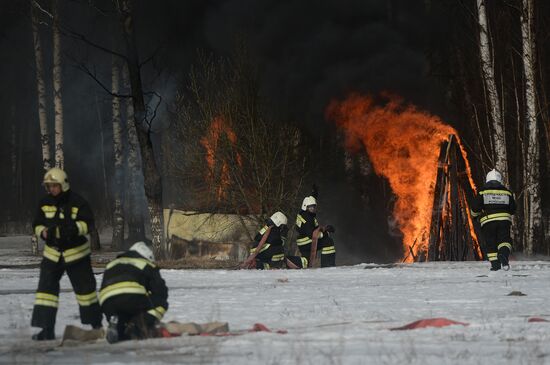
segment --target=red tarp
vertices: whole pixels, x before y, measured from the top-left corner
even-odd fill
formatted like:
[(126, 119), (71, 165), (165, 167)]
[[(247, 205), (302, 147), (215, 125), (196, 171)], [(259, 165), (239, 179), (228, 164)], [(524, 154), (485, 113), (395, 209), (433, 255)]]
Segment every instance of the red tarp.
[(407, 330), (423, 328), (432, 327), (443, 327), (453, 325), (459, 325), (468, 326), (468, 323), (459, 322), (444, 318), (431, 318), (427, 319), (424, 319), (413, 322), (401, 327), (391, 328), (391, 330)]
[(550, 322), (550, 321), (547, 320), (542, 318), (536, 317), (532, 317), (528, 319), (528, 322)]

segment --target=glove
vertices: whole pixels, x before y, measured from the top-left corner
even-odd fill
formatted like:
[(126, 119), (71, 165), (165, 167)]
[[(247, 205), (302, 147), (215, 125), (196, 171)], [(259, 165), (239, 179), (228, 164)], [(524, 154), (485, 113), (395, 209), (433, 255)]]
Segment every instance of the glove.
[(335, 233), (335, 229), (332, 225), (328, 225), (325, 227), (325, 231), (331, 233)]
[(52, 247), (58, 247), (57, 239), (56, 236), (57, 226), (53, 225), (49, 226), (44, 230), (47, 230), (47, 237), (45, 241), (47, 245), (51, 246)]
[(59, 227), (59, 229), (60, 235), (62, 239), (69, 240), (74, 237), (77, 236), (79, 231), (77, 226), (75, 222), (71, 221)]

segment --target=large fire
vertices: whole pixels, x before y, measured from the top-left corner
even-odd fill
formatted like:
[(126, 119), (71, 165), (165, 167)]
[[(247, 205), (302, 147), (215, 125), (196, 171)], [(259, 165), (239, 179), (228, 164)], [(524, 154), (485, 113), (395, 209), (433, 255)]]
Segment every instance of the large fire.
[[(215, 191), (217, 200), (220, 201), (226, 196), (227, 189), (230, 184), (230, 168), (228, 163), (227, 152), (222, 144), (222, 137), (225, 136), (232, 146), (236, 145), (237, 139), (236, 135), (229, 125), (225, 121), (223, 117), (218, 116), (213, 119), (205, 136), (201, 138), (201, 143), (206, 151), (206, 160), (208, 169), (207, 174), (207, 180), (209, 184)], [(237, 153), (237, 161), (239, 165), (241, 164), (240, 157)]]
[[(386, 177), (396, 197), (393, 215), (403, 236), (403, 250), (406, 263), (410, 262), (421, 253), (427, 254), (436, 176), (441, 143), (449, 140), (450, 135), (458, 136), (455, 130), (441, 121), (438, 117), (417, 109), (414, 105), (405, 105), (398, 97), (383, 94), (379, 103), (373, 97), (353, 94), (343, 101), (332, 100), (326, 111), (327, 118), (335, 121), (345, 131), (346, 147), (353, 152), (365, 148), (377, 174)], [(467, 167), (470, 184), (474, 187), (469, 168)], [(464, 150), (461, 146), (466, 165), (467, 161)]]

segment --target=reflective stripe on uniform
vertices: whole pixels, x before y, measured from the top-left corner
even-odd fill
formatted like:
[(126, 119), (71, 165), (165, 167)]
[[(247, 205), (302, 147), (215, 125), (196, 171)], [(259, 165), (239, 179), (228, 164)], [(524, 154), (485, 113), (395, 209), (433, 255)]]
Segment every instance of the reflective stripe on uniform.
[(88, 306), (98, 302), (97, 294), (96, 291), (94, 291), (88, 294), (76, 294), (77, 301), (80, 306)]
[(71, 217), (74, 221), (76, 219), (79, 209), (78, 207), (72, 207), (71, 210)]
[(155, 317), (160, 321), (163, 317), (166, 311), (162, 306), (159, 306), (157, 307), (149, 310), (146, 312)]
[[(266, 250), (270, 247), (270, 244), (269, 243), (265, 243), (262, 247), (262, 249), (258, 252), (260, 253)], [(253, 254), (256, 252), (257, 247), (253, 247), (255, 248), (251, 248), (250, 253)]]
[(57, 308), (58, 306), (59, 299), (57, 295), (49, 294), (50, 293), (37, 292), (36, 294), (35, 305), (39, 305)]
[(512, 250), (512, 245), (510, 243), (506, 242), (504, 242), (500, 243), (497, 247), (497, 250), (500, 250), (500, 248), (505, 247), (507, 247), (511, 252)]
[(296, 224), (299, 228), (304, 223), (306, 223), (306, 220), (299, 214), (298, 213), (296, 220)]
[(321, 253), (322, 254), (331, 254), (335, 253), (335, 246), (330, 246), (322, 248)]
[(479, 193), (480, 195), (491, 194), (509, 195), (512, 196), (512, 194), (510, 191), (504, 190), (500, 190), (501, 189), (497, 190), (488, 190), (480, 191)]
[(34, 228), (34, 232), (36, 236), (40, 237), (43, 230), (46, 229), (46, 226), (42, 225), (38, 225)]
[(470, 212), (472, 216), (473, 218), (474, 216), (474, 218), (479, 216), (481, 213), (482, 212), (476, 212), (472, 210), (470, 210)]
[(99, 301), (101, 305), (109, 298), (113, 296), (124, 294), (139, 294), (147, 296), (147, 291), (143, 286), (136, 282), (127, 281), (125, 282), (121, 282), (114, 284), (108, 286), (102, 289), (99, 294)]
[(61, 258), (61, 253), (57, 250), (55, 248), (48, 246), (50, 245), (45, 245), (44, 248), (43, 253), (43, 257), (44, 257), (56, 263), (59, 262), (60, 256)]
[(90, 254), (91, 254), (91, 248), (89, 242), (87, 242), (82, 245), (66, 250), (62, 253), (64, 258), (67, 263), (75, 261), (84, 257)]
[(494, 261), (498, 260), (497, 253), (495, 252), (493, 253), (487, 253), (487, 257), (489, 261)]
[(265, 231), (266, 232), (268, 228), (268, 226), (266, 225), (260, 229), (259, 232), (261, 235), (264, 235)]
[(301, 257), (302, 264), (302, 268), (307, 268), (308, 266), (308, 259), (305, 257)]
[(296, 240), (297, 245), (300, 246), (308, 244), (312, 242), (312, 239), (308, 237), (304, 237)]
[(284, 260), (284, 254), (276, 254), (271, 257), (271, 261), (276, 262), (278, 262)]
[(480, 222), (482, 226), (486, 223), (494, 221), (501, 221), (503, 220), (512, 221), (512, 217), (511, 214), (507, 213), (494, 213), (496, 214), (491, 214), (484, 216), (480, 219)]
[(134, 266), (141, 270), (142, 270), (148, 265), (154, 267), (154, 266), (151, 262), (147, 260), (142, 258), (138, 258), (120, 257), (110, 262), (106, 265), (106, 269), (109, 269), (116, 265), (121, 264), (133, 265)]
[(81, 236), (83, 236), (87, 234), (88, 232), (88, 226), (86, 222), (82, 221), (77, 221), (75, 222), (78, 229), (78, 234)]
[(57, 208), (56, 206), (49, 205), (45, 205), (41, 207), (42, 212), (43, 211), (46, 218), (54, 218)]

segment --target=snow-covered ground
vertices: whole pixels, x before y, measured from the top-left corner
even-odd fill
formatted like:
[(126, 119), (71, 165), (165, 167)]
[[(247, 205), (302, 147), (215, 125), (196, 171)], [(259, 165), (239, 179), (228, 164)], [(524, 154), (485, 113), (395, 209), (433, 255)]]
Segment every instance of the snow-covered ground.
[[(529, 318), (538, 317), (550, 320), (550, 261), (517, 261), (506, 275), (488, 276), (488, 264), (473, 262), (412, 264), (386, 268), (366, 264), (349, 267), (295, 271), (162, 270), (170, 290), (170, 307), (164, 319), (185, 322), (227, 321), (231, 330), (245, 330), (258, 321), (273, 329), (286, 329), (287, 334), (257, 332), (231, 337), (185, 337), (128, 342), (111, 345), (105, 342), (59, 347), (60, 340), (37, 344), (29, 338), (37, 330), (29, 326), (38, 274), (35, 268), (5, 268), (0, 270), (0, 363), (103, 364), (139, 363), (234, 364), (519, 364), (550, 364), (550, 322), (530, 323)], [(56, 333), (59, 339), (66, 324), (79, 325), (77, 304), (68, 279), (63, 277)], [(470, 325), (400, 331), (389, 330), (417, 320), (432, 317), (444, 317)], [(513, 291), (521, 291), (526, 296), (508, 296)], [(97, 282), (101, 282), (101, 273), (97, 272)]]

